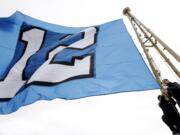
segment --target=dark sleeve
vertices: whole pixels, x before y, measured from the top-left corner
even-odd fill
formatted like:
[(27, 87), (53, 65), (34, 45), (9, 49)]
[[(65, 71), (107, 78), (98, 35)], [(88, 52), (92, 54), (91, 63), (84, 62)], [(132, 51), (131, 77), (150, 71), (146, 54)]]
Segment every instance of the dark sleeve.
[(168, 95), (171, 99), (172, 95), (172, 92), (168, 87)]
[(171, 95), (177, 100), (180, 100), (180, 88), (179, 84), (175, 82), (176, 83), (170, 83), (172, 84), (168, 86), (168, 91), (170, 94)]
[(179, 85), (176, 81), (174, 84), (174, 86), (175, 88), (180, 91), (180, 83)]
[(170, 101), (175, 107), (176, 103), (174, 100), (175, 99), (170, 98)]

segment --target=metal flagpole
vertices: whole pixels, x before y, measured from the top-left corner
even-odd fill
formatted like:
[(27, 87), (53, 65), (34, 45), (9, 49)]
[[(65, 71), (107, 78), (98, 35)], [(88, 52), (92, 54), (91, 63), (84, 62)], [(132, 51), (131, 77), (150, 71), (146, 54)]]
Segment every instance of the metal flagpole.
[[(149, 47), (154, 47), (157, 51), (167, 63), (175, 74), (180, 78), (180, 73), (178, 69), (176, 67), (165, 54), (163, 51), (163, 50), (167, 50), (179, 63), (180, 61), (180, 56), (175, 52), (166, 44), (156, 35), (148, 28), (141, 22), (132, 14), (130, 12), (130, 7), (129, 9), (128, 7), (123, 10), (123, 14), (126, 15), (131, 23), (132, 26), (141, 45), (149, 63), (152, 70), (157, 80), (160, 85), (161, 86), (162, 86), (161, 81), (162, 83), (162, 80), (160, 72), (157, 67), (154, 61), (149, 52)], [(158, 45), (160, 45), (164, 48), (162, 51)], [(143, 38), (141, 37), (143, 34)]]

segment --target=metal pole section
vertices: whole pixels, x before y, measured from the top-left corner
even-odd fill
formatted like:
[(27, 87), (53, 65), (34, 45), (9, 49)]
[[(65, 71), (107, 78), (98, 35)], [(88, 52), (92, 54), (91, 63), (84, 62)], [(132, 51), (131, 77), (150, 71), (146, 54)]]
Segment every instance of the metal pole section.
[[(173, 56), (174, 56), (174, 58), (178, 60), (180, 57), (170, 48), (161, 40), (153, 33), (143, 24), (134, 16), (130, 13), (130, 9), (129, 8), (125, 8), (123, 11), (123, 14), (127, 16), (131, 23), (133, 27), (134, 28), (135, 23), (139, 29), (144, 35), (147, 39), (145, 42), (142, 42), (142, 41), (138, 33), (137, 33), (136, 34), (139, 40), (143, 47), (144, 45), (145, 49), (147, 47), (155, 47), (155, 48), (158, 52), (171, 68), (180, 79), (180, 73), (179, 71), (168, 58), (159, 47), (158, 48), (157, 42), (161, 45)], [(145, 46), (145, 44), (147, 41), (151, 41), (149, 42), (153, 45), (151, 46)], [(134, 29), (135, 30), (135, 32), (138, 32), (137, 31), (138, 30)], [(154, 38), (155, 42), (151, 39)], [(149, 34), (150, 36), (147, 35)]]
[(130, 17), (135, 19), (135, 20), (139, 22), (139, 24), (143, 26), (147, 31), (148, 32), (161, 44), (164, 48), (165, 49), (179, 62), (180, 62), (180, 56), (175, 52), (165, 43), (156, 35), (148, 28), (140, 21), (133, 15), (130, 13), (130, 8), (125, 8), (123, 12), (124, 15), (130, 16)]
[[(128, 19), (130, 20), (131, 24), (132, 25), (137, 37), (146, 56), (150, 66), (152, 70), (154, 75), (155, 75), (157, 81), (161, 87), (162, 89), (162, 82), (161, 84), (162, 81), (160, 73), (156, 66), (154, 61), (149, 53), (149, 50), (145, 47), (143, 42), (142, 41), (139, 36), (139, 34), (136, 27), (134, 25), (132, 21), (133, 21), (131, 17), (127, 15)], [(124, 14), (124, 11), (123, 12)]]
[[(155, 44), (151, 38), (149, 38), (149, 40), (153, 46), (153, 47), (157, 48), (156, 49), (160, 54), (163, 58), (168, 64), (179, 78), (180, 78), (180, 72), (178, 70), (167, 57), (159, 47)], [(141, 26), (142, 25), (138, 24), (134, 19), (134, 24), (135, 22), (138, 27), (143, 33), (147, 38), (148, 36), (148, 35), (145, 31)]]

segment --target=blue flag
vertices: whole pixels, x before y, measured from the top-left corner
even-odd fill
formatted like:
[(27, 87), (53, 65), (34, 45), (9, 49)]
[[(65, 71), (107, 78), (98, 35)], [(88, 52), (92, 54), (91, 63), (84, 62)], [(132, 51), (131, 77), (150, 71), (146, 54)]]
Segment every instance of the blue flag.
[(151, 73), (128, 33), (122, 19), (117, 20), (100, 25), (81, 28), (74, 28), (61, 26), (44, 22), (30, 17), (19, 12), (18, 12), (7, 18), (0, 18), (0, 114), (7, 114), (15, 111), (20, 107), (34, 102), (38, 100), (51, 100), (55, 98), (70, 99), (76, 99), (84, 97), (108, 94), (122, 92), (147, 90), (160, 88), (158, 84)]

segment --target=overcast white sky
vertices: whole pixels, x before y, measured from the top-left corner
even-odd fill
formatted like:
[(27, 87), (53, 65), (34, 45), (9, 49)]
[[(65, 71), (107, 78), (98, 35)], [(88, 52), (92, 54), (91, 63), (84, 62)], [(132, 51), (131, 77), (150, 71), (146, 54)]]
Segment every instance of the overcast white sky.
[[(42, 135), (103, 135), (170, 135), (171, 133), (167, 126), (161, 121), (162, 112), (158, 106), (157, 96), (159, 93), (158, 89), (153, 91), (139, 92), (122, 93), (103, 96), (92, 97), (69, 101), (65, 101), (60, 99), (56, 99), (52, 101), (39, 101), (31, 105), (23, 107), (13, 114), (0, 116), (0, 135)], [(179, 9), (180, 1), (178, 0), (168, 1), (160, 0), (88, 0), (31, 0), (27, 1), (23, 0), (0, 0), (0, 17), (9, 16), (17, 10), (38, 19), (57, 24), (62, 25), (78, 27), (79, 26), (87, 26), (99, 24), (119, 18), (124, 18), (125, 23), (130, 33), (135, 41), (136, 43), (136, 38), (130, 24), (127, 19), (127, 18), (122, 15), (122, 10), (128, 5), (131, 9), (133, 14), (138, 18), (158, 35), (171, 47), (178, 53), (180, 53), (180, 42), (179, 38), (180, 24)], [(179, 80), (167, 72), (167, 67), (161, 66), (163, 77), (171, 78), (174, 82)], [(179, 67), (179, 63), (175, 64)]]

